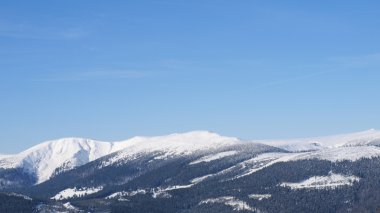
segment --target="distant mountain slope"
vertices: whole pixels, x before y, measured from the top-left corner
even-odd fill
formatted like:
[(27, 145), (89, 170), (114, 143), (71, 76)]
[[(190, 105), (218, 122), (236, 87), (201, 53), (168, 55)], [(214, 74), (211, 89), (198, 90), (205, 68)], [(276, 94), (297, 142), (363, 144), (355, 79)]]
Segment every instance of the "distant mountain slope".
[(380, 131), (373, 129), (368, 130), (360, 132), (321, 137), (309, 138), (292, 139), (282, 140), (259, 140), (254, 142), (262, 143), (277, 147), (293, 152), (298, 152), (313, 151), (327, 148), (347, 146), (357, 146), (376, 145), (374, 146), (380, 145)]

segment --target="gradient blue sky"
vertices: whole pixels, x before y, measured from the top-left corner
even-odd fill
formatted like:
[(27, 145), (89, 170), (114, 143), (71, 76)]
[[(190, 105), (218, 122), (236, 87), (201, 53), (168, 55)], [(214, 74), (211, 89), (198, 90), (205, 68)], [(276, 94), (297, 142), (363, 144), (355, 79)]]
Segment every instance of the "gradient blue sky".
[(318, 1), (224, 0), (152, 0), (118, 1), (71, 0), (65, 1), (23, 1), (0, 1), (0, 153), (15, 153), (45, 140), (71, 136), (91, 138), (110, 141), (126, 139), (136, 135), (158, 135), (202, 129), (247, 139), (282, 138), (315, 136), (380, 128), (380, 1), (338, 1), (322, 0)]

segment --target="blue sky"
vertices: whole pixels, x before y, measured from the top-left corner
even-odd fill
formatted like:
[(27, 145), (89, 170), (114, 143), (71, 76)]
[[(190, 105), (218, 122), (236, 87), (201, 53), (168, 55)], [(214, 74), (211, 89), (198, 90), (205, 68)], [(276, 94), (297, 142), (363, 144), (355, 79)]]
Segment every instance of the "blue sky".
[(380, 1), (334, 1), (200, 0), (155, 0), (115, 1), (109, 2), (89, 0), (77, 1), (0, 1), (0, 153), (15, 153), (45, 140), (72, 136), (111, 141), (125, 139), (137, 135), (158, 135), (195, 130), (209, 130), (225, 135), (251, 139), (305, 137), (357, 131), (380, 127), (380, 83)]

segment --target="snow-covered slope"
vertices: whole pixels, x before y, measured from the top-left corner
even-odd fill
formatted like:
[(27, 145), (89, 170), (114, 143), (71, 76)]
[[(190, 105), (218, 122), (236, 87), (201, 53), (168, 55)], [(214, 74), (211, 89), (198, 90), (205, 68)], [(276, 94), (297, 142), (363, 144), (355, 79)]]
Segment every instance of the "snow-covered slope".
[(80, 197), (98, 192), (102, 190), (102, 187), (97, 187), (99, 188), (82, 188), (78, 189), (76, 188), (72, 188), (66, 189), (62, 191), (50, 199), (59, 200), (63, 200), (69, 198), (76, 197)]
[(236, 138), (220, 136), (218, 134), (206, 131), (195, 131), (181, 134), (172, 134), (167, 136), (151, 137), (136, 137), (121, 143), (128, 144), (128, 147), (121, 151), (111, 158), (104, 162), (103, 166), (107, 166), (113, 164), (133, 158), (137, 153), (163, 152), (161, 156), (156, 157), (156, 159), (160, 159), (162, 160), (172, 156), (185, 155), (190, 155), (197, 151), (204, 150), (211, 150), (223, 147), (224, 146), (235, 145), (245, 143)]
[(338, 174), (331, 173), (327, 176), (317, 176), (311, 177), (301, 182), (297, 183), (282, 183), (281, 186), (285, 187), (289, 187), (292, 189), (333, 189), (341, 186), (345, 186), (346, 185), (351, 186), (356, 182), (360, 181), (360, 178), (359, 178), (355, 176), (349, 176)]
[(122, 143), (110, 143), (78, 138), (66, 138), (63, 139), (45, 142), (35, 146), (27, 150), (15, 155), (0, 158), (0, 168), (22, 168), (31, 174), (35, 175), (39, 183), (49, 179), (58, 167), (62, 170), (68, 170), (87, 163), (108, 154), (123, 148)]
[(313, 152), (302, 153), (293, 157), (291, 160), (300, 160), (313, 159), (326, 160), (334, 162), (345, 161), (343, 160), (352, 161), (356, 161), (361, 159), (370, 158), (380, 157), (380, 147), (374, 146), (357, 146), (353, 147), (338, 147), (321, 150)]
[(310, 142), (306, 143), (302, 143), (294, 144), (281, 145), (277, 147), (291, 152), (302, 152), (315, 151), (327, 148), (327, 147), (324, 146), (317, 142)]
[(224, 196), (226, 197), (213, 198), (201, 201), (198, 205), (214, 204), (216, 203), (223, 204), (232, 208), (233, 211), (248, 211), (253, 212), (253, 211), (257, 212), (261, 212), (260, 211), (256, 209), (251, 207), (245, 202), (238, 199), (234, 197), (228, 196)]
[(325, 160), (333, 162), (349, 161), (354, 162), (363, 159), (369, 159), (373, 158), (380, 157), (380, 147), (374, 146), (358, 146), (354, 147), (338, 147), (328, 148), (316, 151), (305, 152), (299, 153), (267, 153), (261, 154), (253, 158), (243, 162), (235, 166), (242, 168), (242, 173), (235, 178), (243, 177), (249, 175), (280, 162), (284, 162), (306, 160)]
[(373, 129), (369, 130), (355, 133), (335, 135), (333, 136), (318, 137), (312, 138), (290, 139), (286, 140), (265, 140), (255, 141), (257, 142), (266, 144), (284, 149), (288, 151), (294, 152), (298, 152), (313, 151), (318, 150), (335, 147), (352, 146), (369, 146), (373, 145), (376, 146), (380, 145), (380, 131)]
[(6, 155), (0, 154), (0, 159), (8, 158), (12, 156), (13, 155)]

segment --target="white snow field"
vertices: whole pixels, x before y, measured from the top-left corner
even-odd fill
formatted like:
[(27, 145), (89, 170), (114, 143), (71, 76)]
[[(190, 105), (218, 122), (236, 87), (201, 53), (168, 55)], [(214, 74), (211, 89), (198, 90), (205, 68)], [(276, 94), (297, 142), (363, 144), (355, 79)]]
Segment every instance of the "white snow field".
[(69, 198), (78, 197), (82, 197), (82, 196), (96, 193), (102, 190), (104, 188), (100, 187), (94, 187), (90, 188), (69, 188), (62, 191), (57, 194), (50, 199), (57, 200), (64, 200)]
[(297, 183), (282, 183), (281, 186), (286, 187), (290, 187), (290, 188), (295, 190), (300, 189), (333, 189), (337, 187), (344, 186), (346, 185), (349, 186), (353, 185), (354, 182), (358, 182), (361, 179), (355, 176), (347, 176), (339, 174), (330, 173), (328, 176), (317, 176), (311, 177), (301, 182)]
[(235, 211), (256, 211), (256, 209), (255, 209), (250, 206), (245, 202), (237, 199), (237, 198), (229, 196), (224, 196), (226, 197), (213, 198), (204, 200), (199, 203), (199, 205), (208, 204), (213, 204), (218, 203), (223, 204), (227, 206), (229, 206)]

